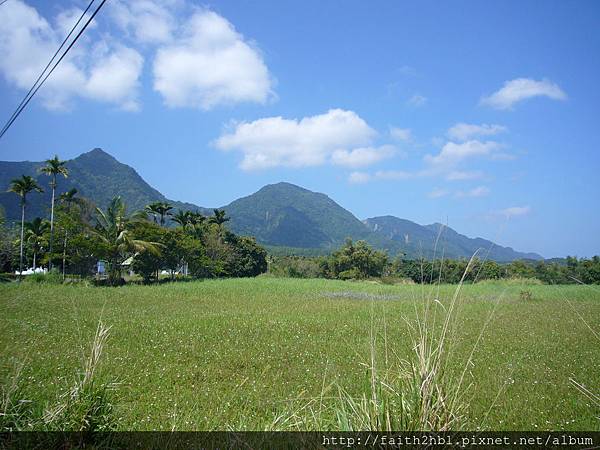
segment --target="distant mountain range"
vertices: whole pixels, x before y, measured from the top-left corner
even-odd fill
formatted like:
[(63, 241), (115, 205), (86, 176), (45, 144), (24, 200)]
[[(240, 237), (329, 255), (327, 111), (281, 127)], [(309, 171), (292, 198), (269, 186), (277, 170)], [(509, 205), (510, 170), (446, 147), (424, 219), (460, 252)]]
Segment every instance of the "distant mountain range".
[[(469, 238), (447, 227), (440, 230), (441, 224), (421, 225), (408, 220), (390, 216), (374, 217), (362, 221), (324, 194), (311, 191), (289, 183), (283, 182), (265, 186), (252, 195), (238, 199), (223, 207), (231, 218), (230, 227), (236, 233), (255, 236), (258, 241), (276, 252), (307, 254), (324, 254), (340, 246), (347, 237), (365, 240), (375, 247), (387, 250), (392, 256), (401, 252), (410, 257), (424, 256), (429, 258), (435, 254), (453, 258), (468, 258), (479, 249), (482, 256), (499, 261), (511, 261), (517, 259), (543, 259), (539, 254), (518, 252), (509, 247), (503, 247), (481, 238)], [(133, 168), (121, 163), (101, 149), (95, 149), (67, 162), (70, 173), (68, 178), (59, 180), (58, 193), (74, 188), (104, 209), (114, 196), (121, 195), (131, 211), (135, 211), (154, 201), (167, 201), (178, 209), (196, 210), (208, 215), (212, 213), (212, 209), (168, 199), (158, 191), (145, 182)], [(8, 220), (18, 220), (20, 216), (19, 199), (15, 194), (6, 192), (11, 180), (24, 174), (34, 176), (42, 186), (48, 186), (49, 177), (39, 173), (43, 162), (0, 162), (0, 202)], [(32, 194), (28, 199), (28, 218), (47, 215), (50, 193), (47, 188), (44, 194)]]

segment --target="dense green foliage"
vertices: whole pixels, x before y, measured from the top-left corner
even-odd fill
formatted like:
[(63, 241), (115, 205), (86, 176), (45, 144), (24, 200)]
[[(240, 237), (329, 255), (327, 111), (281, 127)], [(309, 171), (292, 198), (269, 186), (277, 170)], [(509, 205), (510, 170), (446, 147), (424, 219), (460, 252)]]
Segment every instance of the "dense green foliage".
[(388, 263), (388, 258), (386, 253), (372, 249), (365, 241), (357, 241), (355, 244), (352, 240), (348, 239), (344, 245), (323, 262), (323, 272), (325, 276), (329, 278), (348, 279), (363, 279), (383, 276), (386, 267)]
[(323, 269), (323, 265), (325, 262), (325, 258), (321, 258), (298, 256), (275, 256), (271, 255), (269, 259), (268, 274), (279, 277), (298, 278), (320, 278), (324, 276)]
[[(27, 405), (54, 405), (61, 396), (71, 390), (100, 319), (111, 329), (97, 368), (98, 379), (119, 382), (111, 396), (118, 430), (241, 430), (288, 429), (295, 423), (277, 420), (285, 411), (313, 402), (315, 416), (322, 410), (323, 429), (337, 430), (337, 417), (332, 407), (339, 386), (359, 400), (371, 387), (365, 369), (370, 363), (374, 335), (375, 362), (383, 375), (386, 358), (410, 359), (414, 353), (411, 337), (416, 314), (426, 297), (440, 299), (435, 308), (441, 315), (456, 291), (456, 286), (415, 285), (391, 286), (369, 282), (281, 279), (259, 277), (147, 286), (130, 285), (117, 289), (95, 287), (4, 283), (0, 287), (0, 334), (0, 385), (7, 386), (13, 378), (15, 364), (24, 362), (18, 381), (22, 392), (14, 400), (28, 399)], [(569, 380), (573, 379), (597, 393), (600, 386), (598, 341), (592, 331), (600, 328), (600, 305), (596, 288), (588, 286), (550, 286), (500, 282), (466, 285), (460, 292), (460, 313), (457, 319), (454, 357), (448, 361), (448, 371), (463, 371), (463, 363), (479, 340), (464, 383), (472, 386), (463, 397), (468, 403), (463, 430), (589, 430), (597, 428), (599, 411)], [(520, 291), (531, 291), (531, 300), (521, 300)], [(300, 413), (307, 422), (313, 417), (307, 408)]]
[[(106, 209), (95, 208), (90, 201), (78, 196), (77, 190), (73, 189), (61, 195), (56, 207), (55, 224), (55, 246), (52, 258), (62, 270), (64, 279), (73, 276), (89, 277), (95, 274), (98, 261), (104, 261), (109, 284), (115, 285), (124, 283), (122, 276), (126, 269), (140, 275), (145, 282), (158, 281), (164, 273), (171, 280), (184, 276), (199, 278), (256, 276), (267, 270), (266, 250), (256, 244), (253, 238), (239, 236), (227, 230), (226, 225), (229, 219), (223, 210), (215, 210), (214, 215), (207, 218), (197, 211), (179, 211), (174, 215), (178, 227), (164, 227), (172, 206), (166, 203), (155, 203), (133, 214), (128, 214), (126, 206), (121, 197), (115, 197)], [(25, 265), (29, 267), (49, 262), (50, 254), (47, 243), (50, 235), (50, 227), (46, 220), (37, 218), (31, 222), (24, 223), (25, 230), (23, 242)], [(0, 221), (0, 263), (4, 272), (13, 272), (19, 268), (19, 250), (20, 239), (14, 228)], [(45, 277), (41, 275), (31, 275), (35, 279)]]
[(0, 273), (5, 273), (12, 272), (13, 267), (18, 267), (19, 249), (19, 234), (16, 226), (8, 226), (4, 218), (3, 213), (4, 212), (0, 211)]
[(327, 278), (346, 279), (385, 278), (389, 280), (411, 280), (416, 283), (435, 283), (456, 284), (462, 281), (469, 283), (486, 280), (511, 279), (536, 279), (540, 282), (548, 284), (600, 284), (600, 257), (596, 256), (591, 259), (568, 257), (563, 261), (550, 262), (518, 260), (510, 263), (499, 263), (490, 260), (472, 259), (439, 259), (433, 260), (419, 259), (413, 260), (400, 257), (390, 260), (385, 253), (372, 249), (363, 241), (353, 242), (349, 240), (344, 246), (328, 257), (270, 256), (269, 274), (297, 278)]
[(584, 258), (567, 257), (566, 264), (518, 260), (510, 263), (500, 264), (494, 261), (474, 259), (469, 266), (469, 260), (438, 260), (434, 262), (423, 260), (396, 260), (392, 265), (391, 273), (400, 277), (410, 278), (416, 282), (434, 283), (438, 282), (454, 284), (460, 282), (464, 276), (464, 281), (471, 282), (500, 279), (535, 279), (547, 284), (600, 284), (600, 258), (596, 256), (590, 259)]

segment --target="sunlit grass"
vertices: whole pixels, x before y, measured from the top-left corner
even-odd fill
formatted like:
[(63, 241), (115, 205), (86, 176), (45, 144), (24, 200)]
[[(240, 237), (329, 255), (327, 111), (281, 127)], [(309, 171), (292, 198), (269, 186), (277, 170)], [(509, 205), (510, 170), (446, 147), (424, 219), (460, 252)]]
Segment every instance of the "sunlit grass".
[[(20, 374), (19, 395), (39, 405), (50, 405), (72, 388), (100, 321), (112, 328), (97, 371), (120, 384), (113, 401), (118, 429), (272, 429), (292, 401), (320, 399), (321, 423), (337, 424), (333, 402), (339, 400), (339, 389), (357, 400), (370, 389), (369, 366), (373, 350), (379, 362), (391, 357), (391, 349), (400, 361), (414, 354), (411, 323), (414, 327), (424, 298), (438, 298), (438, 312), (448, 307), (457, 287), (408, 285), (388, 285), (320, 280), (258, 278), (115, 288), (13, 284), (0, 285), (1, 381), (7, 387), (16, 363), (25, 361)], [(599, 429), (598, 406), (573, 385), (571, 378), (594, 394), (600, 392), (600, 354), (593, 330), (600, 331), (600, 293), (589, 286), (546, 286), (499, 282), (463, 286), (450, 343), (453, 349), (448, 371), (460, 376), (474, 346), (478, 342), (463, 383), (470, 386), (463, 400), (467, 407), (461, 427), (471, 429)], [(519, 297), (522, 290), (531, 291), (531, 299), (525, 302)], [(444, 323), (438, 320), (432, 329), (439, 329)], [(333, 386), (326, 395), (323, 386)]]

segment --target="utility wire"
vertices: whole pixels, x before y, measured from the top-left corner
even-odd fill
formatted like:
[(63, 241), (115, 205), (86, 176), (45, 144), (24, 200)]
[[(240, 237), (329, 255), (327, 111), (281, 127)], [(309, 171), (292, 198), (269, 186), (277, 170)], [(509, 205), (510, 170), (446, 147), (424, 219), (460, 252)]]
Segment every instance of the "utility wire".
[[(87, 7), (83, 12), (79, 18), (61, 44), (45, 67), (21, 102), (8, 121), (4, 126), (1, 132), (3, 135), (7, 128), (7, 124), (13, 120), (17, 114), (19, 110), (26, 102), (28, 98), (33, 91), (57, 56), (68, 41), (71, 36), (79, 24), (93, 4), (95, 0), (91, 0)], [(9, 0), (4, 0), (5, 2)], [(2, 4), (0, 2), (0, 7)]]
[[(0, 133), (0, 140), (18, 117), (34, 96), (64, 58), (80, 37), (106, 2), (108, 0), (103, 0), (101, 2), (66, 49), (50, 70), (37, 85), (33, 90), (30, 95), (26, 96), (10, 119), (5, 125)], [(84, 12), (69, 34), (70, 36), (85, 14), (85, 10)], [(67, 37), (57, 52), (58, 53), (65, 43), (68, 38)], [(48, 65), (51, 65), (56, 55), (55, 54)], [(86, 11), (88, 10), (95, 0), (92, 0)], [(44, 71), (40, 77), (44, 74)]]
[(9, 0), (3, 0), (0, 2), (0, 6), (1, 6)]

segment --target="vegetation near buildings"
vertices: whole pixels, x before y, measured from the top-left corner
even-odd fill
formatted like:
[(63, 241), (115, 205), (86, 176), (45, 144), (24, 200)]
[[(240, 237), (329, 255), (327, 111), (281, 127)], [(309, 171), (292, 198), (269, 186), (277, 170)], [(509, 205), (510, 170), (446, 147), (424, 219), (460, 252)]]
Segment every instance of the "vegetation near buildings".
[(140, 253), (148, 252), (156, 254), (160, 254), (159, 245), (157, 243), (137, 238), (134, 232), (133, 227), (135, 223), (135, 218), (128, 217), (126, 213), (126, 206), (123, 202), (120, 197), (115, 197), (105, 212), (97, 208), (97, 222), (96, 226), (92, 231), (99, 239), (98, 254), (108, 261), (109, 284), (121, 283), (121, 276), (122, 264), (128, 256)]
[(23, 175), (20, 179), (14, 179), (11, 183), (10, 192), (13, 192), (20, 197), (21, 209), (21, 230), (20, 234), (19, 267), (19, 274), (22, 274), (23, 268), (24, 233), (25, 221), (25, 213), (27, 201), (27, 195), (32, 192), (43, 192), (43, 190), (31, 176)]
[[(52, 201), (50, 221), (38, 217), (28, 223), (24, 219), (28, 193), (42, 190), (32, 177), (24, 176), (13, 182), (11, 190), (21, 196), (22, 216), (20, 237), (3, 219), (0, 223), (1, 230), (0, 263), (2, 272), (22, 272), (25, 267), (36, 267), (61, 260), (63, 279), (68, 275), (86, 277), (95, 276), (99, 261), (103, 261), (109, 285), (118, 285), (124, 282), (123, 273), (126, 268), (147, 283), (166, 278), (172, 280), (185, 276), (200, 278), (256, 276), (267, 271), (267, 253), (253, 238), (235, 235), (226, 228), (229, 218), (224, 210), (215, 209), (213, 216), (207, 217), (196, 211), (179, 210), (173, 213), (173, 206), (166, 202), (153, 202), (142, 210), (129, 215), (125, 201), (116, 196), (105, 209), (95, 207), (91, 201), (79, 196), (76, 188), (60, 194), (57, 202)], [(53, 176), (51, 187), (56, 188), (56, 174), (66, 175), (58, 158), (48, 161), (47, 173)], [(56, 246), (49, 245), (54, 238)]]
[(51, 234), (51, 227), (49, 222), (38, 217), (33, 220), (33, 221), (25, 223), (25, 242), (29, 247), (33, 254), (33, 268), (35, 270), (39, 261), (37, 257), (44, 249), (47, 244), (47, 235), (49, 231)]

